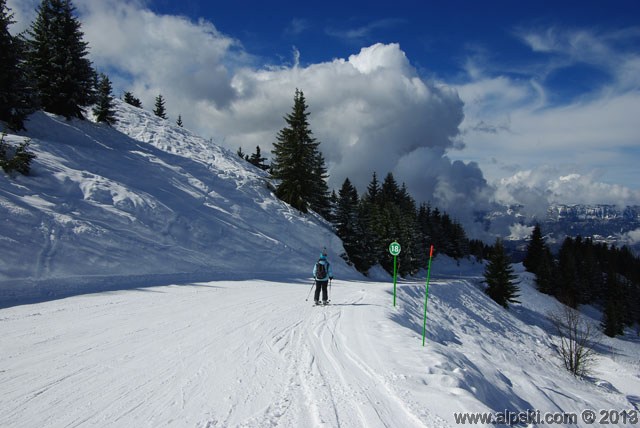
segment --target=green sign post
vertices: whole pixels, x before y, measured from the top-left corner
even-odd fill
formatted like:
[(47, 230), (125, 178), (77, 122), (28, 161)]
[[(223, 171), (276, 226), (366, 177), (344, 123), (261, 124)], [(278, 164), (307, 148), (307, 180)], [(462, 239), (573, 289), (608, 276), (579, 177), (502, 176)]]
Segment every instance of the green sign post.
[(392, 256), (393, 254), (394, 260), (393, 274), (394, 294), (393, 302), (394, 308), (396, 305), (396, 295), (397, 273), (397, 257), (401, 251), (401, 247), (399, 243), (394, 241), (389, 246), (389, 251)]

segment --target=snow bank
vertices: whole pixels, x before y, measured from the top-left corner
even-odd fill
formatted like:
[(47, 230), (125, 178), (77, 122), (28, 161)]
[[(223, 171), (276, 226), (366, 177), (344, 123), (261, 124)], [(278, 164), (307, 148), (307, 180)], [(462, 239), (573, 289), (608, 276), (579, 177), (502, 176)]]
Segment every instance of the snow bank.
[(302, 215), (277, 199), (270, 191), (266, 174), (211, 142), (142, 110), (117, 101), (117, 123), (114, 127), (77, 120), (68, 121), (56, 116), (39, 112), (31, 116), (24, 135), (8, 135), (6, 140), (12, 144), (29, 138), (37, 159), (33, 162), (33, 176), (11, 178), (0, 175), (0, 280), (0, 303), (27, 298), (45, 298), (72, 293), (194, 280), (230, 278), (270, 278), (307, 277), (320, 250), (326, 246), (334, 263), (336, 277), (357, 276), (337, 255), (344, 252), (341, 242), (320, 219), (312, 215)]

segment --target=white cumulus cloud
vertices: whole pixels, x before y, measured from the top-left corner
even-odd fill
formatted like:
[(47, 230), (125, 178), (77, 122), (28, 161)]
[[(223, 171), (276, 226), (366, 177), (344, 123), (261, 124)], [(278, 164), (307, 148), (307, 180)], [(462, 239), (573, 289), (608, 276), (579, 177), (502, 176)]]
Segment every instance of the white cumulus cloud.
[(594, 173), (583, 173), (562, 171), (556, 168), (548, 166), (542, 166), (535, 169), (520, 171), (509, 177), (500, 180), (497, 186), (496, 198), (500, 203), (509, 204), (520, 204), (524, 205), (526, 212), (537, 217), (543, 217), (549, 204), (559, 203), (566, 204), (608, 204), (623, 207), (630, 205), (640, 205), (640, 191), (631, 189), (625, 186), (607, 183), (600, 181), (598, 175)]

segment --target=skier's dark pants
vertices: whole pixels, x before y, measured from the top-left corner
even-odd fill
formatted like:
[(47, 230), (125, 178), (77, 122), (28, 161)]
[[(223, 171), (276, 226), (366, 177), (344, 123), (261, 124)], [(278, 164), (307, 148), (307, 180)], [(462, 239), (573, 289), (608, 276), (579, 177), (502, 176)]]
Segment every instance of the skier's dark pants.
[(323, 301), (328, 301), (328, 292), (327, 290), (328, 280), (321, 281), (317, 280), (316, 281), (316, 287), (314, 296), (314, 300), (318, 302), (320, 295), (320, 290), (322, 290)]

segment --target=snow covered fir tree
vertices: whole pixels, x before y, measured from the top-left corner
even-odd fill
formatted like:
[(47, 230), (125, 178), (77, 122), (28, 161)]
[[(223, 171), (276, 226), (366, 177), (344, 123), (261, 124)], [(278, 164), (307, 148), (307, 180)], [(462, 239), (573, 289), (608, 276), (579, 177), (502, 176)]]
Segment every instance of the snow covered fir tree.
[(24, 130), (24, 120), (34, 109), (33, 95), (29, 88), (24, 61), (26, 53), (24, 41), (19, 37), (12, 36), (9, 31), (9, 26), (14, 23), (12, 13), (6, 4), (6, 0), (0, 0), (0, 121), (4, 121), (10, 130)]
[(161, 93), (157, 97), (156, 95), (153, 113), (157, 116), (163, 119), (167, 119), (166, 112), (165, 100)]
[(296, 88), (292, 111), (284, 118), (287, 125), (279, 131), (273, 149), (272, 175), (278, 182), (275, 194), (281, 199), (302, 212), (306, 212), (310, 209), (325, 217), (329, 215), (330, 208), (329, 204), (330, 200), (328, 187), (326, 181), (328, 177), (324, 158), (319, 149), (320, 143), (314, 138), (308, 122), (309, 112), (303, 92)]
[(27, 34), (27, 69), (35, 90), (35, 96), (39, 107), (46, 111), (69, 118), (74, 117), (83, 118), (82, 108), (87, 107), (95, 102), (96, 74), (88, 57), (87, 43), (83, 41), (80, 21), (74, 15), (75, 9), (70, 0), (43, 0), (37, 10), (37, 16)]
[[(0, 0), (0, 121), (4, 122), (9, 130), (19, 131), (25, 129), (24, 122), (29, 114), (35, 110), (35, 102), (33, 93), (29, 88), (27, 73), (24, 63), (26, 52), (23, 40), (10, 34), (9, 27), (13, 22), (13, 15), (6, 4), (6, 0)], [(0, 134), (0, 166), (6, 173), (11, 174), (15, 172), (25, 175), (29, 174), (32, 160), (37, 156), (29, 150), (29, 141), (25, 141), (14, 147), (5, 141), (5, 130), (2, 126), (2, 134)]]
[(135, 107), (142, 108), (142, 104), (140, 99), (134, 96), (130, 91), (126, 91), (123, 96), (123, 99), (126, 103), (131, 105)]
[(494, 245), (488, 260), (484, 274), (484, 282), (487, 287), (485, 291), (494, 301), (505, 308), (509, 308), (509, 304), (516, 303), (520, 303), (517, 299), (519, 295), (519, 288), (516, 281), (517, 277), (514, 272), (510, 259), (506, 253), (501, 239), (497, 239)]
[(255, 152), (250, 155), (244, 153), (242, 147), (239, 147), (236, 153), (239, 157), (259, 168), (266, 171), (271, 169), (271, 166), (266, 162), (268, 159), (262, 156), (262, 152), (259, 144), (256, 148)]
[(97, 102), (93, 109), (94, 116), (97, 122), (103, 122), (111, 125), (116, 122), (113, 100), (112, 93), (112, 86), (110, 80), (106, 74), (101, 74), (99, 78), (97, 92)]

